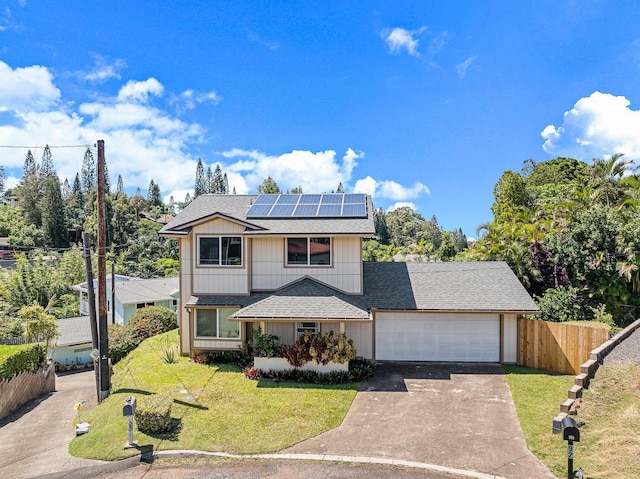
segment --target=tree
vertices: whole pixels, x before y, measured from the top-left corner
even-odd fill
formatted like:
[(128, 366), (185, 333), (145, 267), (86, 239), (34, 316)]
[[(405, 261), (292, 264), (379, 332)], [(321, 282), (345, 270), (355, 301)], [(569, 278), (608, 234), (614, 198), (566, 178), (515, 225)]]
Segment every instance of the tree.
[(593, 164), (590, 169), (590, 177), (592, 186), (594, 190), (594, 198), (600, 201), (608, 207), (612, 207), (620, 201), (624, 190), (624, 187), (620, 180), (624, 177), (633, 160), (622, 159), (623, 154), (614, 154), (608, 159), (594, 159)]
[(40, 174), (44, 182), (47, 177), (55, 175), (55, 171), (53, 163), (52, 154), (50, 149), (48, 145), (46, 145), (43, 152), (42, 159), (40, 166)]
[(198, 196), (207, 192), (206, 178), (203, 164), (202, 159), (198, 159), (196, 170), (194, 192), (194, 198), (198, 197)]
[(274, 180), (270, 176), (260, 184), (257, 189), (258, 193), (267, 194), (278, 194), (282, 192)]
[(93, 189), (97, 187), (97, 177), (96, 164), (92, 153), (89, 147), (85, 152), (82, 164), (81, 171), (81, 177), (83, 193), (86, 195)]
[(122, 176), (119, 173), (117, 181), (116, 195), (123, 195), (124, 193), (124, 189)]
[(113, 208), (113, 216), (111, 219), (113, 230), (113, 243), (116, 245), (125, 245), (131, 237), (135, 235), (135, 225), (137, 217), (137, 212), (132, 203), (130, 203), (125, 195), (121, 195), (116, 197)]
[(59, 336), (57, 323), (54, 316), (46, 313), (43, 307), (39, 305), (23, 306), (18, 312), (19, 319), (23, 321), (25, 326), (25, 336), (29, 339), (46, 342), (47, 349), (52, 345), (55, 339)]
[(388, 228), (392, 243), (397, 246), (408, 246), (419, 243), (420, 239), (424, 238), (426, 221), (421, 215), (417, 213), (410, 207), (405, 206), (396, 209), (386, 214), (386, 223)]
[(0, 196), (2, 196), (5, 190), (5, 177), (4, 168), (1, 164), (0, 167)]
[(206, 173), (205, 184), (205, 193), (210, 195), (213, 191), (213, 173), (211, 168), (210, 165), (207, 169)]
[(224, 194), (229, 194), (229, 183), (228, 178), (226, 172), (225, 172), (223, 176), (223, 182)]
[(46, 178), (45, 190), (41, 205), (42, 215), (42, 227), (46, 243), (49, 247), (56, 248), (62, 248), (68, 246), (66, 219), (64, 202), (62, 198), (60, 186), (57, 176), (55, 174)]
[(135, 209), (136, 213), (136, 219), (138, 219), (140, 214), (143, 210), (145, 201), (141, 193), (139, 188), (137, 188), (136, 193), (129, 201), (130, 205)]
[(153, 179), (151, 179), (149, 185), (148, 190), (147, 201), (148, 205), (153, 206), (158, 206), (162, 205), (161, 192), (159, 186), (155, 183)]
[(377, 208), (374, 212), (375, 235), (379, 243), (383, 245), (388, 245), (390, 241), (391, 237), (389, 229), (386, 222), (386, 217), (384, 212), (382, 208)]
[(220, 165), (218, 164), (215, 169), (211, 182), (211, 187), (210, 192), (214, 194), (225, 194), (228, 192), (225, 190), (224, 179)]
[(344, 193), (344, 188), (342, 182), (340, 182), (336, 190), (336, 193)]
[(19, 199), (19, 206), (23, 213), (26, 223), (30, 223), (39, 228), (42, 223), (41, 212), (39, 206), (41, 196), (41, 185), (39, 171), (38, 167), (30, 150), (29, 150), (25, 159), (22, 178), (19, 186), (17, 190)]
[(494, 188), (494, 202), (491, 208), (495, 222), (508, 221), (517, 213), (531, 206), (532, 202), (531, 198), (527, 192), (525, 180), (517, 173), (508, 170), (504, 172)]

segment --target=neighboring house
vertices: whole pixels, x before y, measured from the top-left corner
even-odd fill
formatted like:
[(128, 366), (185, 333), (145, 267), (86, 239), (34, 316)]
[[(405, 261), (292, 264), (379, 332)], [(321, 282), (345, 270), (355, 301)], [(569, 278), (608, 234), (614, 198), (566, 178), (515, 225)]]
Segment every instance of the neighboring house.
[[(168, 278), (140, 279), (121, 275), (114, 275), (115, 288), (112, 284), (111, 274), (106, 276), (107, 323), (127, 324), (133, 313), (138, 309), (148, 306), (162, 306), (176, 311), (178, 307), (179, 288), (179, 281), (178, 277)], [(89, 316), (88, 289), (86, 282), (73, 287), (80, 292), (80, 314)], [(93, 280), (96, 299), (96, 311), (98, 307), (97, 278)]]
[(305, 331), (340, 331), (354, 341), (359, 356), (379, 360), (498, 362), (516, 363), (518, 350), (517, 315), (524, 313), (538, 313), (539, 309), (505, 262), (444, 263), (367, 263), (362, 261), (362, 240), (373, 236), (375, 231), (371, 198), (364, 194), (264, 195), (200, 195), (160, 231), (161, 235), (178, 239), (180, 256), (180, 304), (179, 313), (181, 353), (186, 355), (213, 350), (237, 350), (251, 340), (253, 330), (259, 327), (266, 333), (278, 335), (283, 343), (291, 343)]
[(94, 363), (90, 355), (93, 348), (90, 320), (89, 316), (82, 316), (78, 317), (57, 319), (59, 336), (54, 345), (52, 357), (57, 370), (73, 367), (85, 366)]

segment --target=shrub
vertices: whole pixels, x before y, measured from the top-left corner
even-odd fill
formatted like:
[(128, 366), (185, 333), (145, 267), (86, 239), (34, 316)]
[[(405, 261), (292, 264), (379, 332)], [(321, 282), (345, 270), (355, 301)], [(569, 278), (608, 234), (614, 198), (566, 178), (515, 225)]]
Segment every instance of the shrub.
[(134, 415), (135, 421), (139, 431), (152, 434), (159, 434), (167, 432), (171, 429), (171, 421), (172, 399), (165, 395), (157, 394), (141, 399), (136, 406)]
[(4, 358), (0, 363), (0, 380), (5, 379), (10, 379), (15, 375), (25, 372), (34, 372), (45, 366), (47, 362), (46, 355), (47, 350), (44, 344), (40, 343), (26, 344), (28, 345), (15, 346), (16, 352)]
[(177, 313), (168, 308), (157, 306), (149, 306), (137, 310), (131, 317), (126, 327), (131, 328), (135, 339), (140, 342), (152, 336), (167, 332), (177, 328)]
[(279, 358), (280, 354), (279, 336), (269, 334), (263, 334), (261, 328), (253, 329), (253, 339), (250, 345), (250, 351), (254, 356), (270, 358), (275, 356)]
[(176, 312), (164, 307), (156, 306), (151, 306), (137, 310), (131, 317), (129, 322), (125, 326), (117, 325), (110, 325), (108, 330), (109, 334), (109, 352), (112, 363), (114, 364), (124, 358), (127, 354), (133, 350), (144, 340), (152, 336), (164, 333), (177, 328), (177, 317)]
[(574, 287), (569, 287), (559, 286), (561, 287), (547, 289), (542, 296), (535, 296), (535, 300), (541, 311), (539, 319), (552, 322), (564, 322), (585, 319), (581, 312), (581, 304), (578, 295), (578, 289)]
[(297, 368), (312, 360), (319, 364), (325, 365), (331, 362), (342, 364), (347, 362), (356, 357), (356, 349), (352, 340), (346, 338), (344, 334), (331, 331), (322, 335), (305, 332), (292, 346), (281, 346), (281, 356), (287, 359), (288, 363)]
[(264, 378), (276, 381), (305, 382), (303, 383), (331, 385), (365, 381), (373, 375), (374, 369), (373, 363), (363, 359), (354, 361), (353, 367), (350, 365), (349, 371), (334, 371), (323, 373), (310, 370), (293, 369), (281, 371), (276, 370), (267, 372), (261, 371), (256, 371), (257, 378)]
[(113, 364), (117, 363), (121, 360), (130, 352), (136, 348), (138, 344), (133, 336), (132, 330), (119, 324), (112, 324), (108, 326), (109, 352), (110, 358)]

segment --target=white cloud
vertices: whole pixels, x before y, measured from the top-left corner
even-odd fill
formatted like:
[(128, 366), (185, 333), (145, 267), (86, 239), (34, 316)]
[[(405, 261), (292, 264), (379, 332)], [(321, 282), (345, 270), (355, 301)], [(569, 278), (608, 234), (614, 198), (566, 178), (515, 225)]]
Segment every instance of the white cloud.
[(0, 111), (14, 111), (18, 112), (37, 111), (45, 111), (58, 102), (61, 96), (59, 89), (54, 86), (52, 73), (45, 67), (36, 65), (28, 67), (12, 69), (9, 65), (0, 61), (0, 102)]
[(396, 202), (388, 207), (386, 210), (387, 214), (388, 213), (402, 207), (408, 207), (415, 211), (418, 209), (414, 203), (410, 202)]
[(427, 27), (424, 26), (416, 30), (411, 31), (398, 27), (391, 29), (384, 29), (381, 34), (387, 45), (390, 52), (398, 54), (404, 51), (413, 56), (419, 56), (417, 49), (419, 45), (419, 40), (415, 37), (427, 30)]
[(365, 156), (360, 152), (356, 152), (352, 149), (348, 149), (344, 155), (341, 162), (336, 159), (336, 152), (332, 150), (317, 152), (302, 150), (296, 150), (276, 156), (267, 155), (255, 150), (248, 150), (234, 149), (221, 153), (224, 157), (234, 161), (226, 167), (234, 172), (246, 171), (244, 178), (248, 188), (253, 191), (269, 176), (277, 183), (281, 190), (285, 191), (300, 186), (304, 192), (328, 192), (336, 189), (340, 183), (347, 184), (351, 179), (353, 170), (357, 164), (356, 160)]
[(164, 89), (163, 85), (154, 78), (150, 78), (144, 81), (138, 81), (130, 80), (120, 90), (118, 94), (118, 101), (134, 101), (140, 103), (148, 103), (150, 96), (160, 97), (163, 93)]
[(640, 111), (631, 109), (629, 100), (625, 97), (596, 91), (589, 96), (579, 99), (571, 110), (564, 112), (562, 126), (549, 125), (540, 133), (544, 140), (543, 148), (545, 152), (553, 155), (573, 157), (585, 161), (617, 153), (622, 153), (628, 158), (636, 161), (640, 160)]
[(214, 105), (216, 105), (221, 102), (223, 98), (214, 91), (206, 92), (198, 92), (190, 89), (186, 90), (176, 97), (172, 98), (171, 103), (175, 105), (178, 112), (181, 113), (188, 110), (193, 110), (198, 105), (208, 103)]
[[(41, 159), (44, 145), (74, 145), (78, 147), (52, 149), (54, 166), (61, 179), (72, 180), (80, 170), (86, 146), (91, 147), (96, 155), (94, 144), (100, 139), (105, 140), (105, 154), (112, 185), (122, 176), (125, 190), (130, 191), (138, 187), (144, 191), (152, 178), (160, 187), (165, 198), (173, 195), (175, 201), (183, 201), (187, 191), (192, 194), (198, 157), (191, 153), (195, 146), (205, 141), (206, 130), (198, 124), (181, 120), (167, 109), (176, 97), (154, 78), (141, 81), (128, 81), (115, 96), (78, 104), (63, 98), (49, 70), (41, 65), (14, 69), (0, 61), (0, 109), (3, 113), (0, 125), (0, 145), (28, 145), (37, 161)], [(354, 180), (354, 172), (366, 154), (350, 147), (340, 156), (333, 150), (318, 151), (296, 150), (271, 156), (258, 150), (236, 148), (212, 155), (214, 159), (204, 159), (205, 165), (214, 167), (219, 158), (222, 169), (227, 173), (230, 187), (240, 194), (255, 193), (259, 184), (270, 175), (284, 191), (300, 186), (307, 193), (328, 192), (336, 189), (341, 182), (346, 190), (372, 194), (384, 204), (384, 199), (395, 201), (411, 199), (428, 192), (427, 187), (419, 183), (406, 187), (392, 181), (378, 181), (370, 177)], [(27, 149), (3, 150), (2, 162), (7, 178), (7, 187), (15, 186), (21, 173)], [(187, 96), (197, 103), (215, 104), (220, 98), (215, 92), (197, 93), (187, 89)]]
[(94, 82), (103, 82), (112, 79), (121, 79), (120, 71), (126, 67), (126, 63), (124, 60), (118, 59), (111, 63), (108, 63), (102, 56), (96, 55), (95, 58), (96, 64), (92, 70), (88, 72), (78, 72), (80, 77), (86, 80)]
[(354, 192), (366, 193), (376, 198), (380, 198), (389, 199), (395, 201), (401, 201), (416, 198), (422, 194), (430, 194), (429, 190), (427, 186), (419, 182), (414, 183), (412, 187), (406, 187), (394, 181), (387, 180), (381, 181), (377, 181), (368, 175), (367, 177), (359, 180), (355, 182)]
[(460, 78), (464, 78), (469, 70), (479, 70), (479, 66), (473, 64), (477, 58), (477, 55), (468, 58), (463, 62), (457, 65), (456, 68), (457, 73)]

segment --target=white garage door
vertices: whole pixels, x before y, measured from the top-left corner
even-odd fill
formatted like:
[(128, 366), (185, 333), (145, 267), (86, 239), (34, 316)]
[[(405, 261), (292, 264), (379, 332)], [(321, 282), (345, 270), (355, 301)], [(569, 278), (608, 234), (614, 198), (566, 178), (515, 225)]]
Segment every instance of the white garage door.
[(499, 314), (418, 314), (384, 313), (378, 312), (375, 324), (376, 346), (375, 355), (377, 360), (467, 362), (499, 362), (500, 354), (500, 325)]

